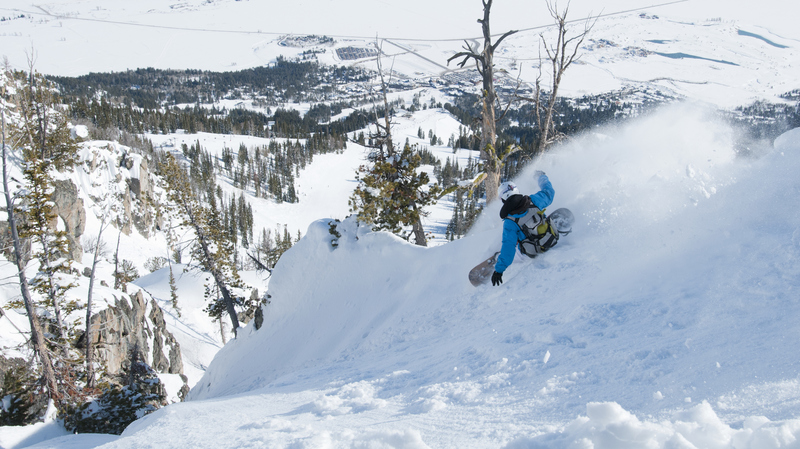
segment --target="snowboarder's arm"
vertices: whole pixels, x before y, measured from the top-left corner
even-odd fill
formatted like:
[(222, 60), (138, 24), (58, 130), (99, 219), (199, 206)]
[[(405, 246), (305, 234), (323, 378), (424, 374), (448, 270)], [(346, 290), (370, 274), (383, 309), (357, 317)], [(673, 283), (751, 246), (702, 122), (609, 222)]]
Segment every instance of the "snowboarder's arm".
[(554, 190), (547, 176), (543, 172), (538, 179), (538, 183), (541, 190), (537, 193), (529, 196), (535, 206), (542, 210), (552, 204), (554, 197)]
[(516, 247), (518, 238), (517, 234), (518, 226), (511, 220), (506, 219), (503, 223), (503, 230), (501, 251), (495, 266), (495, 271), (502, 274), (508, 266), (512, 263), (515, 256)]

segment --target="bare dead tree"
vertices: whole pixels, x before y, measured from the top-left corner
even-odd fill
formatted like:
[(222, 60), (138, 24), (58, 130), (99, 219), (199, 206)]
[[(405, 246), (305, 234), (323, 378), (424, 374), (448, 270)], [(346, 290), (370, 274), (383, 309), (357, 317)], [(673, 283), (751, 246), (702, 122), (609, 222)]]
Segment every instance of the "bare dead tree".
[(569, 4), (562, 11), (558, 10), (557, 2), (548, 1), (547, 6), (557, 31), (556, 41), (553, 45), (549, 45), (543, 34), (539, 34), (540, 44), (545, 50), (551, 69), (551, 90), (546, 94), (542, 93), (541, 82), (542, 71), (540, 63), (539, 72), (535, 85), (533, 98), (528, 100), (533, 101), (536, 120), (540, 134), (536, 149), (536, 155), (543, 154), (547, 147), (561, 137), (555, 130), (554, 116), (558, 90), (565, 72), (570, 65), (581, 57), (578, 53), (580, 47), (596, 22), (597, 18), (589, 18), (585, 21), (583, 30), (574, 36), (568, 37), (569, 31), (567, 17), (569, 10)]
[(448, 65), (452, 60), (463, 58), (458, 65), (463, 68), (470, 60), (474, 61), (483, 81), (482, 92), (482, 131), (480, 144), (481, 158), (484, 162), (484, 170), (485, 176), (475, 181), (479, 182), (485, 178), (487, 203), (492, 202), (496, 197), (503, 163), (508, 156), (517, 150), (516, 146), (510, 147), (503, 151), (498, 151), (496, 147), (496, 123), (503, 117), (497, 118), (495, 111), (498, 106), (498, 97), (494, 87), (494, 66), (493, 59), (495, 51), (505, 38), (518, 32), (518, 30), (512, 30), (505, 33), (493, 44), (490, 26), (490, 13), (493, 0), (482, 0), (484, 17), (477, 22), (481, 24), (484, 40), (483, 49), (479, 50), (478, 46), (472, 47), (465, 41), (464, 51), (455, 54), (448, 59)]
[(85, 338), (86, 342), (85, 353), (85, 359), (87, 378), (87, 387), (92, 388), (95, 386), (95, 375), (93, 363), (93, 336), (91, 324), (93, 293), (93, 289), (97, 265), (99, 261), (103, 246), (102, 241), (102, 235), (104, 231), (110, 223), (108, 215), (108, 207), (102, 215), (100, 229), (98, 233), (97, 240), (93, 253), (93, 259), (88, 290), (86, 312), (86, 325)]

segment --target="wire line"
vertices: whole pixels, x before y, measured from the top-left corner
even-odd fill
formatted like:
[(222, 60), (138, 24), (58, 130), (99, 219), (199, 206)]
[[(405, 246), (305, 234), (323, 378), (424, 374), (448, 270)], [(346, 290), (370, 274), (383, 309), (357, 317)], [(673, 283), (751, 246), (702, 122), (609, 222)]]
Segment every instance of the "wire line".
[[(44, 15), (63, 20), (73, 20), (150, 28), (184, 31), (218, 33), (229, 34), (292, 36), (301, 36), (309, 34), (295, 33), (286, 33), (262, 31), (195, 28), (164, 25), (158, 25), (112, 20), (76, 17), (51, 13), (42, 8), (42, 12), (33, 12), (15, 8), (0, 8), (0, 10), (11, 11), (34, 15)], [(642, 10), (662, 7), (680, 3), (688, 2), (690, 0), (676, 0), (657, 4), (588, 17), (570, 20), (565, 23), (573, 23), (625, 14)], [(394, 37), (386, 37), (380, 38), (398, 41), (417, 42), (447, 42), (480, 39), (484, 36), (479, 37), (434, 39), (429, 39)], [(343, 39), (374, 39), (374, 36), (343, 35), (324, 35), (328, 37)], [(549, 28), (556, 25), (549, 24), (516, 30), (519, 32), (523, 32)], [(491, 37), (501, 36), (500, 33)]]

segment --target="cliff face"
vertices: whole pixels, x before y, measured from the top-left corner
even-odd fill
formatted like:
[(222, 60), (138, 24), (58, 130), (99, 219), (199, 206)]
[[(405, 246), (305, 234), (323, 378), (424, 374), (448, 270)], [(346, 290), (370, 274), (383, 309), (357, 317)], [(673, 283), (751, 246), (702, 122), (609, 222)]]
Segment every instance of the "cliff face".
[[(53, 191), (51, 198), (56, 217), (50, 225), (51, 229), (57, 229), (60, 222), (66, 232), (69, 243), (69, 252), (66, 256), (77, 262), (82, 262), (83, 250), (80, 240), (85, 230), (86, 214), (83, 199), (79, 197), (77, 185), (68, 179), (59, 179), (54, 181)], [(3, 220), (0, 220), (0, 243), (4, 249), (4, 254), (8, 260), (13, 260), (12, 244), (9, 225), (3, 212)], [(20, 239), (26, 254), (30, 252), (31, 244), (30, 239)], [(24, 214), (17, 213), (18, 227), (25, 218)], [(5, 212), (5, 208), (1, 211)]]
[[(95, 141), (84, 143), (74, 172), (68, 175), (74, 182), (66, 180), (58, 192), (58, 215), (69, 235), (79, 243), (85, 227), (87, 209), (107, 214), (105, 220), (126, 235), (137, 233), (146, 238), (150, 237), (160, 225), (156, 222), (154, 184), (147, 159), (116, 142)], [(184, 374), (180, 347), (177, 341), (167, 329), (162, 310), (150, 296), (140, 290), (131, 295), (121, 292), (114, 292), (114, 304), (93, 315), (91, 322), (96, 360), (102, 362), (109, 374), (114, 375), (121, 372), (134, 348), (138, 349), (152, 368), (160, 373)], [(84, 238), (89, 241), (95, 236), (88, 234)]]
[(108, 373), (112, 375), (120, 373), (129, 359), (130, 353), (136, 348), (144, 357), (146, 362), (158, 373), (183, 374), (183, 365), (180, 346), (166, 326), (162, 310), (153, 299), (147, 300), (144, 293), (140, 290), (132, 295), (123, 294), (115, 299), (115, 304), (92, 316), (91, 322), (92, 330), (92, 342), (95, 349), (95, 356), (106, 368)]
[[(54, 181), (54, 190), (51, 198), (54, 205), (54, 211), (63, 224), (69, 241), (69, 258), (78, 262), (82, 262), (83, 250), (80, 239), (84, 232), (86, 223), (86, 214), (83, 199), (79, 198), (77, 186), (70, 180), (66, 179)], [(57, 222), (51, 224), (52, 229), (57, 227)]]
[[(148, 238), (158, 226), (154, 210), (155, 198), (148, 162), (140, 155), (132, 153), (129, 149), (114, 142), (100, 146), (93, 144), (84, 148), (81, 152), (75, 171), (54, 181), (52, 199), (54, 212), (57, 216), (50, 225), (54, 229), (61, 227), (65, 230), (69, 241), (69, 258), (80, 263), (83, 257), (83, 248), (81, 242), (86, 226), (86, 205), (83, 196), (87, 196), (91, 202), (99, 202), (108, 195), (119, 206), (119, 210), (113, 211), (114, 219), (111, 224), (120, 227), (123, 233), (130, 235), (134, 230)], [(10, 242), (7, 222), (0, 219), (0, 243)], [(11, 253), (6, 251), (6, 257), (12, 261)], [(31, 244), (25, 240), (24, 244), (28, 249)], [(4, 243), (3, 248), (10, 247)]]
[(129, 154), (123, 157), (122, 163), (132, 175), (126, 179), (126, 190), (123, 197), (127, 227), (123, 232), (131, 233), (130, 223), (132, 223), (137, 231), (146, 237), (150, 235), (154, 227), (161, 224), (156, 223), (152, 205), (154, 199), (148, 161), (139, 155)]
[(152, 177), (147, 159), (116, 142), (93, 142), (84, 147), (80, 155), (80, 162), (76, 169), (76, 176), (83, 184), (83, 192), (93, 202), (100, 203), (110, 196), (119, 207), (113, 210), (114, 226), (119, 226), (122, 232), (128, 235), (135, 231), (148, 238), (158, 226), (154, 210), (155, 200)]

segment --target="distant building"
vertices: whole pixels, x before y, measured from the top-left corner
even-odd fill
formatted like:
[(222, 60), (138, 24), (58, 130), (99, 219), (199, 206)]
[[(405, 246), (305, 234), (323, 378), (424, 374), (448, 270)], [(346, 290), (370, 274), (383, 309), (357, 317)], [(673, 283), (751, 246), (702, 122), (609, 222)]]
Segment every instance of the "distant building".
[(336, 49), (337, 55), (340, 59), (345, 60), (354, 60), (367, 58), (374, 57), (378, 55), (378, 51), (374, 48), (352, 47), (342, 47)]

